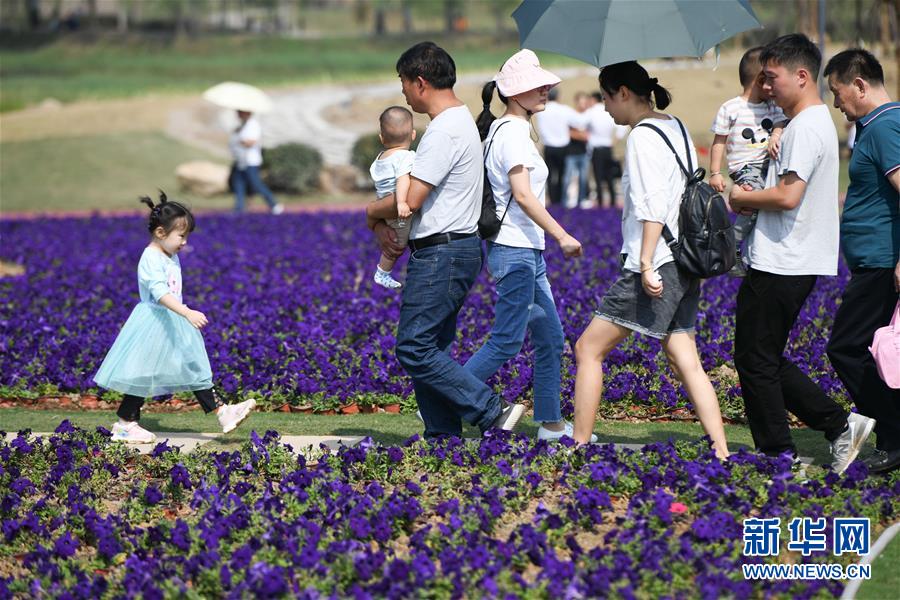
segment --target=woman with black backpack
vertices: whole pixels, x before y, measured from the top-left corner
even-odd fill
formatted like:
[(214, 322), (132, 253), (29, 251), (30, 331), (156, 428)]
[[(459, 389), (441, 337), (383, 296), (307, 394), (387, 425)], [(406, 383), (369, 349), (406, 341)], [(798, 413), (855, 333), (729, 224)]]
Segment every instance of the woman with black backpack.
[(636, 62), (631, 61), (603, 67), (599, 79), (606, 109), (617, 124), (633, 127), (627, 139), (622, 188), (625, 199), (622, 220), (622, 272), (604, 296), (591, 322), (576, 343), (575, 424), (574, 438), (581, 444), (587, 443), (593, 429), (603, 386), (603, 361), (614, 348), (634, 331), (661, 340), (671, 368), (682, 384), (718, 456), (724, 460), (728, 453), (717, 396), (702, 366), (697, 350), (694, 331), (699, 301), (699, 280), (678, 268), (671, 250), (662, 235), (665, 227), (677, 241), (679, 230), (679, 210), (687, 179), (677, 162), (698, 164), (693, 143), (679, 120), (660, 111), (671, 103), (671, 95)]
[[(536, 55), (531, 50), (522, 50), (511, 57), (492, 81), (485, 85), (482, 93), (483, 109), (476, 122), (481, 138), (486, 141), (485, 162), (486, 170), (485, 189), (490, 186), (500, 230), (487, 238), (489, 270), (495, 279), (498, 297), (495, 308), (495, 319), (490, 337), (465, 365), (466, 369), (485, 382), (519, 352), (528, 330), (535, 349), (534, 385), (534, 420), (541, 423), (538, 433), (539, 439), (558, 439), (564, 435), (573, 436), (573, 426), (562, 419), (560, 408), (560, 367), (564, 335), (548, 280), (543, 256), (545, 232), (555, 238), (568, 258), (581, 255), (581, 244), (561, 227), (545, 208), (545, 191), (548, 169), (531, 137), (530, 117), (545, 108), (549, 90), (561, 80), (541, 67)], [(507, 108), (498, 120), (489, 112), (494, 89)]]

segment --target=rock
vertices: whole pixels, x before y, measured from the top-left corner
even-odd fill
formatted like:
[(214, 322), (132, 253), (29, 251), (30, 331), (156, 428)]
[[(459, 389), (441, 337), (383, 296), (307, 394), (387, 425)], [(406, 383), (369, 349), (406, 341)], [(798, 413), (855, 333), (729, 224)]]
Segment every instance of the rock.
[(41, 110), (55, 111), (60, 109), (62, 107), (62, 103), (58, 100), (54, 98), (45, 98), (38, 104), (37, 108)]
[(230, 167), (207, 161), (191, 161), (181, 164), (176, 168), (175, 175), (182, 189), (200, 196), (211, 196), (228, 193), (228, 178), (230, 171)]
[(367, 187), (371, 187), (371, 183), (367, 177), (363, 176), (356, 167), (349, 165), (332, 165), (324, 167), (320, 173), (320, 187), (326, 194), (335, 194), (345, 192), (355, 192)]

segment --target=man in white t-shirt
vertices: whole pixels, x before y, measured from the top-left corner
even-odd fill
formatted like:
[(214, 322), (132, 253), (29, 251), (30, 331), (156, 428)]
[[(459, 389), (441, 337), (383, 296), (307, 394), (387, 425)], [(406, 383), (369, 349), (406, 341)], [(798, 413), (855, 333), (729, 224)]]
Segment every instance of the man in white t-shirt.
[[(483, 165), (481, 141), (474, 121), (468, 109), (452, 90), (456, 80), (455, 64), (447, 52), (431, 42), (422, 42), (403, 52), (396, 65), (406, 101), (413, 111), (430, 115), (432, 120), (419, 143), (410, 177), (407, 204), (413, 213), (409, 243), (411, 252), (402, 298), (397, 337), (397, 358), (412, 379), (427, 438), (448, 435), (461, 436), (463, 419), (484, 431), (492, 427), (512, 429), (523, 413), (523, 405), (505, 405), (493, 390), (451, 358), (448, 348), (456, 336), (457, 315), (482, 266), (481, 242), (477, 235), (477, 224), (481, 208)], [(396, 234), (383, 220), (397, 217), (394, 195), (389, 195), (368, 205), (367, 216), (384, 253), (398, 257), (404, 249), (396, 244)]]
[(818, 48), (801, 33), (780, 37), (765, 47), (760, 56), (766, 80), (765, 87), (790, 120), (783, 133), (780, 152), (769, 172), (767, 189), (751, 191), (749, 185), (733, 187), (730, 198), (733, 210), (759, 209), (758, 219), (748, 242), (749, 271), (738, 292), (734, 356), (744, 399), (746, 413), (757, 449), (772, 457), (787, 452), (798, 455), (790, 434), (787, 411), (791, 412), (812, 428), (823, 432), (831, 444), (834, 471), (843, 472), (851, 463), (874, 426), (874, 420), (854, 413), (850, 415), (783, 354), (789, 334), (818, 276), (833, 276), (837, 274), (839, 226), (838, 185), (838, 137), (828, 109), (819, 96), (816, 81), (822, 59)]
[[(594, 103), (586, 112), (588, 136), (588, 148), (595, 181), (597, 204), (602, 207), (615, 207), (616, 201), (615, 181), (621, 175), (621, 165), (616, 162), (613, 155), (613, 146), (616, 140), (624, 138), (628, 131), (627, 127), (616, 124), (611, 116), (606, 110), (601, 93), (596, 91), (592, 96)], [(609, 201), (605, 203), (602, 187), (606, 185)]]
[(559, 204), (563, 202), (564, 173), (568, 146), (571, 140), (570, 130), (581, 127), (581, 120), (577, 112), (571, 107), (557, 101), (558, 95), (558, 89), (554, 88), (550, 90), (549, 100), (544, 111), (536, 115), (537, 130), (544, 148), (544, 159), (547, 165), (549, 173), (548, 178), (547, 193), (551, 204)]

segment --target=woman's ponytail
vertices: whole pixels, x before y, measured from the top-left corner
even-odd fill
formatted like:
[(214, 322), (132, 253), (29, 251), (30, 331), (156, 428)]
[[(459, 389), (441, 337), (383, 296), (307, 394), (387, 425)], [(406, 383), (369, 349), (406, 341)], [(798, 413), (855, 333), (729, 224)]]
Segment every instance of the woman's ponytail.
[(476, 124), (481, 140), (485, 140), (488, 134), (491, 124), (497, 119), (491, 112), (490, 108), (496, 84), (493, 80), (483, 86), (481, 96), (483, 107), (481, 112), (476, 119)]
[(660, 110), (664, 110), (670, 104), (672, 99), (671, 94), (668, 90), (658, 83), (657, 78), (650, 78), (651, 87), (651, 91), (653, 95), (654, 103), (655, 107)]

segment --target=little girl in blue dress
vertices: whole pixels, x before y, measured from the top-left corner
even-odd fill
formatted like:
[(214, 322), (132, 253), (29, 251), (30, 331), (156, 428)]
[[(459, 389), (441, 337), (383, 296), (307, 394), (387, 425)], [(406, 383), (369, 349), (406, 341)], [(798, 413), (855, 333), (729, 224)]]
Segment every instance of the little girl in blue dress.
[(152, 443), (157, 436), (138, 425), (140, 410), (145, 398), (192, 390), (205, 413), (215, 412), (224, 433), (232, 431), (247, 417), (255, 406), (255, 399), (232, 405), (223, 404), (213, 390), (211, 369), (200, 329), (209, 322), (202, 312), (191, 309), (182, 302), (182, 277), (178, 253), (186, 244), (188, 236), (195, 228), (194, 216), (179, 202), (168, 201), (163, 192), (156, 206), (150, 198), (144, 196), (140, 201), (150, 207), (149, 230), (153, 239), (144, 250), (138, 265), (138, 277), (140, 300), (123, 327), (93, 379), (99, 386), (126, 394), (117, 412), (120, 420), (112, 426), (113, 439), (131, 443)]

